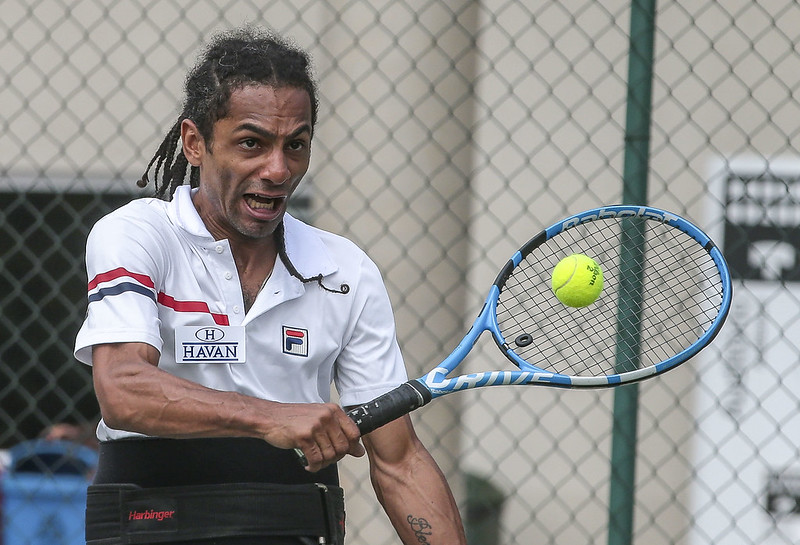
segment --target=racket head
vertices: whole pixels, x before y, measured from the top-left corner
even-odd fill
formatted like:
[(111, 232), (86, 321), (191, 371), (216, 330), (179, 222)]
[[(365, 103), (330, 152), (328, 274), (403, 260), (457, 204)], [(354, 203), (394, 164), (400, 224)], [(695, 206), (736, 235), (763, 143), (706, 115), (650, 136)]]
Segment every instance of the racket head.
[[(722, 254), (708, 236), (690, 222), (663, 210), (641, 206), (606, 206), (581, 213), (549, 227), (526, 243), (505, 265), (491, 287), (483, 307), (469, 331), (449, 356), (428, 373), (348, 412), (364, 434), (445, 394), (486, 386), (536, 384), (570, 388), (594, 388), (626, 384), (661, 374), (683, 363), (707, 346), (720, 330), (731, 307), (732, 289), (729, 270)], [(572, 253), (585, 253), (599, 262), (604, 272), (604, 289), (597, 301), (584, 308), (565, 307), (550, 290), (550, 272), (560, 259)], [(485, 331), (490, 331), (499, 349), (520, 369), (487, 371), (450, 377)]]
[[(526, 381), (566, 387), (603, 387), (633, 382), (663, 373), (685, 362), (710, 343), (722, 327), (731, 306), (732, 286), (728, 267), (719, 249), (704, 232), (690, 222), (674, 214), (652, 207), (619, 205), (593, 209), (558, 222), (531, 239), (508, 262), (494, 282), (493, 291), (482, 314), (491, 315), (489, 329), (500, 350), (527, 376)], [(550, 287), (551, 271), (561, 258), (573, 253), (583, 253), (595, 259), (603, 269), (604, 289), (597, 301), (583, 308), (566, 307), (556, 298)]]

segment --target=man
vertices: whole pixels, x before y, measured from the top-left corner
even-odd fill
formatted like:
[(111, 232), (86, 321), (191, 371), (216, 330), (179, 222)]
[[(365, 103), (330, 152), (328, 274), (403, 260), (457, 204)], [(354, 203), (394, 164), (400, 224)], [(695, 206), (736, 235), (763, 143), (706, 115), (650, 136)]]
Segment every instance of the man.
[[(138, 199), (98, 221), (87, 241), (88, 314), (76, 340), (76, 358), (93, 366), (94, 384), (102, 415), (98, 429), (101, 462), (87, 501), (87, 543), (106, 544), (129, 542), (256, 544), (343, 543), (344, 511), (335, 462), (347, 455), (369, 455), (371, 479), (378, 497), (404, 544), (457, 544), (466, 542), (456, 505), (440, 470), (418, 439), (407, 416), (360, 438), (358, 428), (328, 396), (334, 380), (343, 406), (359, 405), (406, 381), (388, 297), (376, 267), (352, 242), (304, 224), (286, 214), (287, 204), (307, 170), (317, 113), (317, 95), (306, 54), (278, 37), (248, 28), (216, 36), (186, 79), (184, 109), (148, 167), (139, 185), (148, 184), (148, 171), (155, 170), (156, 195), (165, 199)], [(302, 450), (308, 466), (301, 468), (293, 448)]]

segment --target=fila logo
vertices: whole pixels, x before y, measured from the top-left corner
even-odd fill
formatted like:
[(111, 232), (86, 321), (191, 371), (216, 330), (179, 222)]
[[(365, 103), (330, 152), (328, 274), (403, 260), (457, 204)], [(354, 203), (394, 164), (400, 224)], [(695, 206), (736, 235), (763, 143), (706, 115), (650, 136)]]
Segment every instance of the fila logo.
[(308, 357), (308, 331), (305, 329), (287, 326), (283, 326), (283, 340), (282, 344), (283, 348), (283, 353), (299, 356)]

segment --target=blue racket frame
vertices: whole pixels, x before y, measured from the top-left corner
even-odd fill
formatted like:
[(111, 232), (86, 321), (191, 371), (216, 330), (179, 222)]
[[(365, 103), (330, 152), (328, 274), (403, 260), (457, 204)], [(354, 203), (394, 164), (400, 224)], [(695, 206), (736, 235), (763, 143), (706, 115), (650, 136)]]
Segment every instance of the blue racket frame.
[[(435, 368), (417, 380), (429, 390), (433, 399), (452, 392), (478, 387), (505, 385), (538, 384), (568, 388), (598, 388), (639, 381), (665, 372), (689, 360), (712, 341), (721, 328), (728, 314), (732, 301), (732, 286), (729, 268), (721, 252), (708, 235), (689, 221), (669, 212), (654, 207), (617, 205), (592, 209), (570, 217), (549, 227), (541, 234), (530, 241), (512, 256), (493, 284), (482, 309), (471, 328), (453, 352)], [(531, 246), (535, 246), (583, 223), (612, 217), (616, 218), (637, 217), (666, 223), (686, 233), (708, 252), (719, 270), (722, 284), (722, 299), (718, 315), (706, 332), (693, 344), (671, 357), (655, 365), (623, 373), (601, 376), (574, 376), (550, 372), (529, 363), (515, 353), (501, 333), (497, 320), (497, 304), (502, 285), (514, 267), (518, 266)], [(496, 344), (509, 360), (517, 366), (519, 370), (497, 370), (481, 372), (447, 378), (449, 374), (462, 362), (485, 331), (490, 332)]]
[[(480, 313), (469, 330), (454, 350), (432, 370), (419, 378), (411, 380), (372, 401), (351, 409), (347, 413), (365, 434), (428, 403), (433, 399), (450, 393), (479, 387), (517, 385), (540, 385), (564, 388), (593, 388), (610, 387), (635, 382), (661, 374), (680, 365), (694, 356), (710, 343), (720, 330), (730, 310), (733, 292), (729, 268), (721, 252), (708, 235), (692, 223), (674, 214), (654, 207), (642, 206), (615, 205), (592, 209), (569, 217), (549, 227), (530, 240), (511, 257), (494, 281)], [(712, 258), (721, 279), (721, 300), (715, 318), (700, 337), (689, 346), (658, 363), (619, 373), (594, 376), (576, 376), (547, 371), (532, 364), (518, 355), (500, 332), (497, 315), (498, 301), (506, 281), (513, 271), (532, 250), (544, 242), (585, 223), (612, 218), (641, 218), (666, 224), (682, 231), (696, 241)], [(490, 332), (497, 346), (518, 369), (510, 370), (494, 370), (448, 377), (470, 352), (482, 334), (486, 331)]]

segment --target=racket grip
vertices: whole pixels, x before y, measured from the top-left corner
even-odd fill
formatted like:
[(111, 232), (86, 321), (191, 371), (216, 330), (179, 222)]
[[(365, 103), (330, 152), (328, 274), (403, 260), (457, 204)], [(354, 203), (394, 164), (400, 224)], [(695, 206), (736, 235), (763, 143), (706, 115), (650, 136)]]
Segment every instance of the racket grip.
[(347, 415), (356, 423), (362, 435), (366, 434), (402, 416), (427, 404), (432, 398), (431, 392), (417, 380), (411, 380), (365, 404), (353, 408), (347, 411)]
[[(426, 387), (416, 380), (411, 380), (365, 404), (350, 409), (347, 414), (357, 425), (362, 435), (366, 434), (432, 401), (432, 394)], [(300, 464), (305, 467), (308, 462), (302, 450), (296, 447), (294, 451)]]

